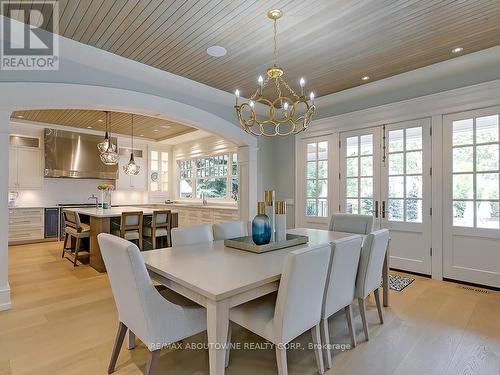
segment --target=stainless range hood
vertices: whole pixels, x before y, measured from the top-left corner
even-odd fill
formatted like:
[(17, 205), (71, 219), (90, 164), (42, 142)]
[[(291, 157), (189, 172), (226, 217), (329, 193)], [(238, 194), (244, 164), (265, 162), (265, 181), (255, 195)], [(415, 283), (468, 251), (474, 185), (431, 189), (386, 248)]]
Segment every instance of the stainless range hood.
[[(51, 129), (46, 128), (44, 132), (45, 168), (44, 177), (59, 178), (103, 179), (113, 180), (117, 179), (118, 166), (109, 166), (102, 163), (99, 152), (96, 145), (103, 140), (103, 136), (99, 136)], [(112, 138), (113, 144), (117, 142), (116, 138)]]

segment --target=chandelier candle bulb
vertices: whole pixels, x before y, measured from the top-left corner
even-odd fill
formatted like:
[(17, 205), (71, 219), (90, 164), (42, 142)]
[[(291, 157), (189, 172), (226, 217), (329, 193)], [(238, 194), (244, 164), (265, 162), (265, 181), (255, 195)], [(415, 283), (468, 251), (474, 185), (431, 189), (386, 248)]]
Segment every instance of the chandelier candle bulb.
[(314, 105), (314, 102), (315, 96), (314, 92), (311, 92), (310, 95), (310, 99), (312, 104)]
[(263, 78), (264, 77), (260, 76), (258, 77), (259, 93), (261, 95), (262, 95), (263, 85)]
[(281, 242), (286, 241), (286, 231), (287, 227), (286, 216), (286, 201), (277, 201), (275, 210), (276, 232), (276, 242)]
[(275, 218), (275, 191), (273, 190), (266, 190), (265, 193), (265, 214), (269, 217), (271, 229), (271, 242), (275, 242), (276, 239), (275, 234), (276, 230), (275, 223), (276, 225)]
[(303, 77), (301, 77), (299, 82), (301, 89), (301, 96), (304, 96), (305, 81)]
[(239, 90), (237, 89), (235, 92), (236, 106), (238, 106), (238, 101), (240, 94)]

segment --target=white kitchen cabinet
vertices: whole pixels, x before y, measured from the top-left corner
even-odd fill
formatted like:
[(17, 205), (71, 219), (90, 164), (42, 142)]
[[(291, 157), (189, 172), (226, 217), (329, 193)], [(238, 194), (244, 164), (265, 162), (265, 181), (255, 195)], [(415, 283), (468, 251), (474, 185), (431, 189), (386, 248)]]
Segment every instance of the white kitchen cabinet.
[(9, 188), (17, 190), (20, 189), (40, 189), (42, 186), (42, 154), (40, 148), (18, 147), (11, 147), (9, 151)]
[[(116, 182), (116, 189), (119, 190), (147, 191), (146, 176), (148, 172), (146, 162), (146, 158), (142, 157), (135, 156), (134, 159), (137, 165), (140, 166), (140, 171), (138, 175), (134, 176), (130, 176), (126, 174), (123, 169), (128, 163), (130, 158), (130, 154), (125, 155), (120, 155), (118, 166), (119, 164), (118, 178)], [(146, 153), (143, 151), (143, 155)]]
[(8, 239), (9, 243), (20, 243), (40, 240), (44, 238), (44, 209), (34, 208), (9, 208), (9, 222)]

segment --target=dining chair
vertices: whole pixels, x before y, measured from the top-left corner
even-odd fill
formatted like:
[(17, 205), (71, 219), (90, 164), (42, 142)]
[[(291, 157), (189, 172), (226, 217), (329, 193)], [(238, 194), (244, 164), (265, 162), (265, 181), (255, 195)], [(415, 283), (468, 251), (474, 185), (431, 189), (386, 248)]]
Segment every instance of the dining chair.
[(170, 231), (171, 231), (171, 210), (160, 210), (158, 211), (154, 211), (151, 220), (151, 226), (145, 226), (143, 229), (143, 237), (147, 238), (151, 238), (152, 246), (153, 249), (156, 249), (157, 243), (157, 239), (166, 238), (166, 243), (165, 247), (170, 247), (171, 245)]
[(213, 226), (214, 240), (222, 240), (235, 238), (239, 237), (243, 237), (248, 235), (248, 226), (247, 222), (241, 221), (233, 221), (229, 222), (214, 224)]
[(213, 235), (211, 225), (207, 224), (200, 224), (202, 225), (197, 225), (182, 227), (173, 228), (171, 231), (171, 236), (172, 246), (176, 246), (191, 245), (200, 243), (209, 242), (213, 241)]
[[(204, 308), (168, 289), (166, 294), (161, 294), (153, 285), (138, 247), (133, 243), (113, 235), (103, 233), (98, 235), (99, 244), (110, 282), (119, 317), (119, 326), (108, 370), (108, 375), (114, 372), (119, 353), (127, 330), (129, 330), (129, 338), (134, 339), (136, 335), (148, 348), (149, 354), (146, 370), (147, 375), (155, 374), (161, 350), (168, 345), (206, 330), (206, 312)], [(130, 349), (135, 346), (131, 342)]]
[(343, 309), (346, 315), (352, 346), (356, 347), (356, 338), (353, 323), (353, 319), (351, 306), (354, 299), (357, 274), (363, 237), (359, 235), (354, 235), (337, 240), (332, 243), (332, 253), (330, 263), (323, 304), (321, 326), (323, 350), (326, 361), (326, 368), (332, 368), (332, 355), (330, 347), (330, 340), (328, 320), (332, 315)]
[(380, 295), (379, 291), (382, 274), (383, 266), (389, 240), (389, 232), (386, 228), (371, 233), (366, 236), (363, 242), (357, 276), (355, 297), (357, 298), (364, 330), (365, 337), (368, 342), (369, 338), (369, 332), (366, 315), (366, 308), (365, 299), (374, 291), (375, 300), (381, 325), (383, 322), (383, 316), (381, 306)]
[(366, 235), (372, 232), (373, 226), (373, 216), (369, 215), (348, 214), (344, 213), (337, 214), (333, 214), (330, 221), (329, 228), (330, 231), (334, 231), (352, 233)]
[[(67, 259), (74, 261), (72, 265), (76, 268), (78, 259), (88, 259), (90, 255), (89, 251), (84, 251), (83, 255), (80, 253), (81, 249), (82, 239), (90, 238), (90, 225), (81, 222), (79, 214), (77, 212), (64, 210), (66, 211), (63, 211), (65, 223), (64, 234), (65, 234), (62, 255), (63, 259), (67, 253), (71, 257)], [(72, 248), (72, 238), (75, 238), (75, 246), (74, 251)], [(70, 244), (68, 249), (68, 239)]]
[(116, 230), (113, 230), (112, 234), (116, 235), (129, 241), (137, 241), (138, 246), (141, 251), (143, 248), (143, 211), (135, 211), (133, 212), (122, 212), (120, 224), (120, 228)]
[[(306, 331), (311, 330), (317, 367), (320, 374), (324, 373), (324, 367), (321, 347), (320, 326), (323, 299), (329, 264), (331, 249), (330, 245), (320, 245), (312, 248), (295, 250), (289, 253), (285, 260), (278, 291), (257, 299), (232, 308), (229, 313), (230, 320), (273, 343), (276, 347), (276, 356), (279, 375), (287, 375), (286, 344)], [(231, 340), (231, 329), (228, 330), (228, 345)], [(229, 349), (226, 353), (226, 366), (229, 362)]]

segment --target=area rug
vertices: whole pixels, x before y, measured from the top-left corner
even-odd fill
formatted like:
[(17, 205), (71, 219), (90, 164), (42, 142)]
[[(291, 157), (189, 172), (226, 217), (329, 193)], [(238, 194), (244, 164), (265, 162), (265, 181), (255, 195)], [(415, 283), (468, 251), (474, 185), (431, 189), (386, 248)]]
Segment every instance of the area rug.
[(389, 281), (390, 289), (393, 290), (400, 292), (403, 290), (413, 282), (416, 280), (414, 278), (404, 277), (397, 275), (395, 275), (389, 274)]

